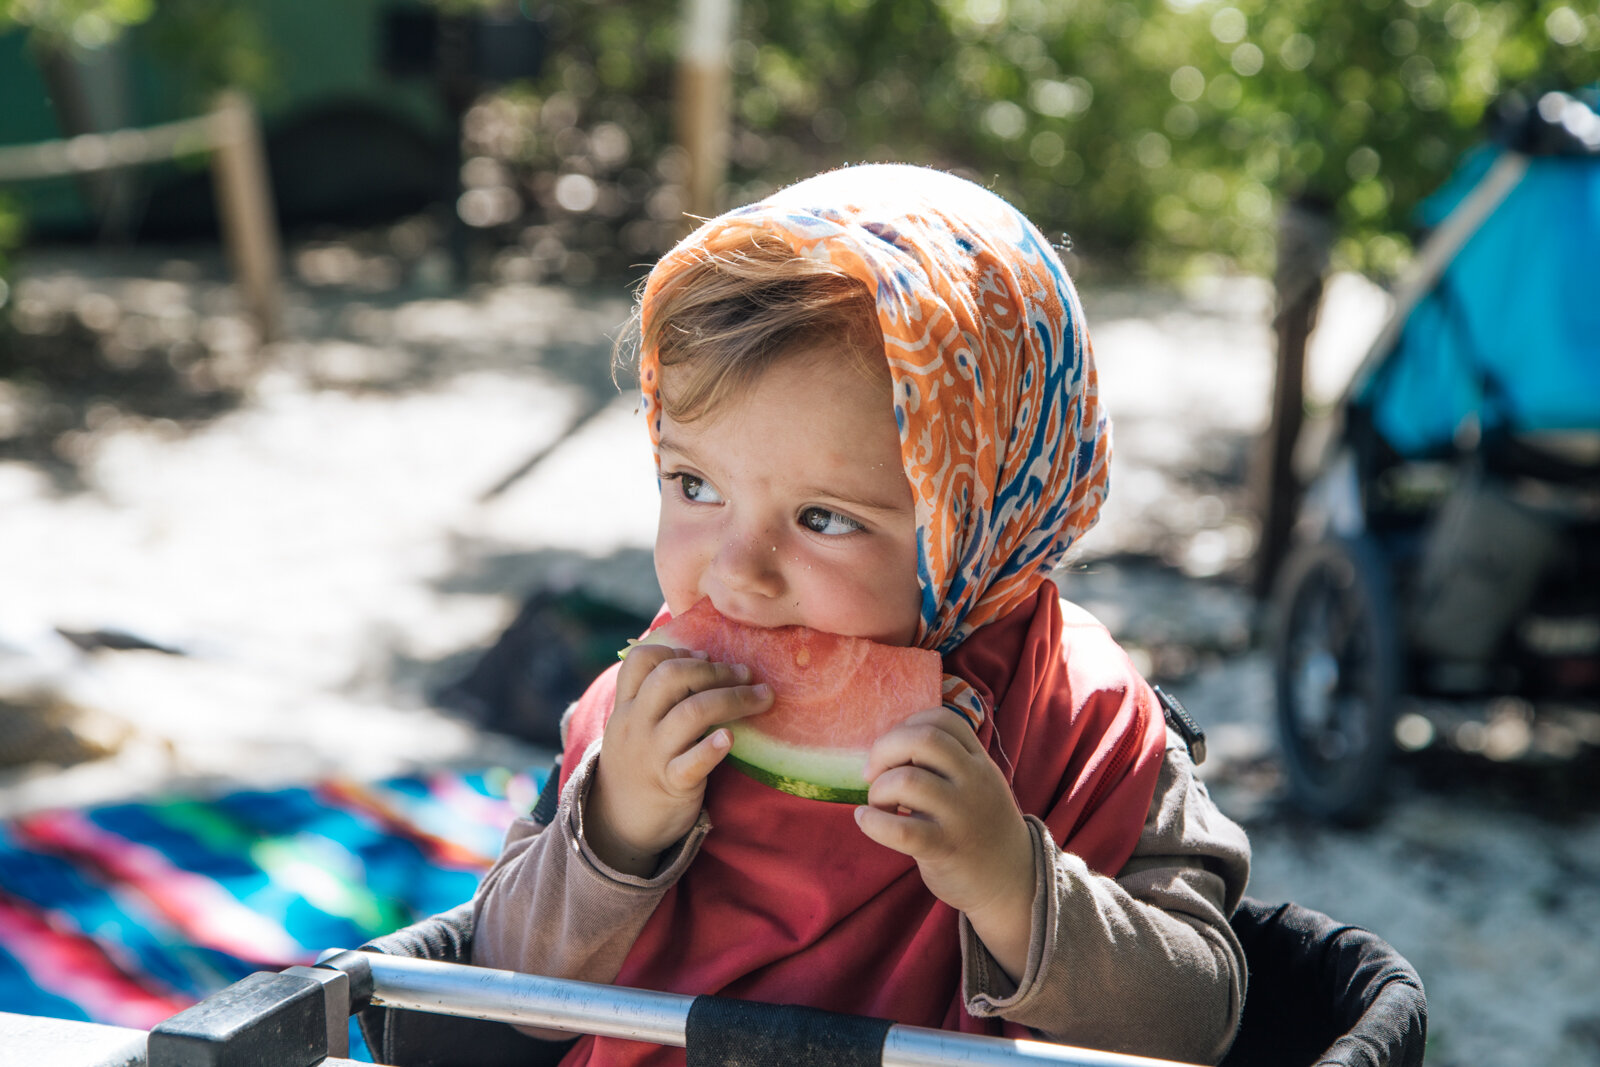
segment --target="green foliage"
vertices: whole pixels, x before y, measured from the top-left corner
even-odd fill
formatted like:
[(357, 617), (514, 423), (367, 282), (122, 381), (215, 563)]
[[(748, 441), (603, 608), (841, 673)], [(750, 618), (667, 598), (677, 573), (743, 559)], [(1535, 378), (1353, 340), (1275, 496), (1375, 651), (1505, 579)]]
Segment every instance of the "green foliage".
[(144, 22), (153, 13), (155, 0), (0, 0), (0, 32), (17, 25), (28, 28), (38, 42), (51, 47), (77, 46), (83, 48), (99, 48), (113, 41), (127, 28)]
[(274, 62), (258, 17), (250, 5), (217, 3), (213, 0), (159, 0), (154, 16), (136, 31), (141, 43), (168, 69), (179, 73), (192, 108), (206, 107), (217, 91), (227, 87), (239, 88), (259, 97), (273, 90)]
[(504, 0), (426, 0), (433, 6), (438, 8), (447, 15), (468, 15), (476, 12), (492, 10), (504, 6)]
[(4, 309), (8, 302), (9, 288), (6, 282), (10, 272), (11, 256), (21, 244), (24, 234), (24, 223), (22, 215), (4, 195), (0, 195), (0, 312)]
[(1172, 140), (1175, 169), (1149, 176), (1158, 190), (1154, 231), (1177, 247), (1202, 248), (1208, 239), (1252, 265), (1265, 262), (1251, 223), (1263, 198), (1304, 197), (1332, 209), (1342, 234), (1341, 256), (1348, 264), (1381, 274), (1393, 270), (1404, 251), (1403, 239), (1417, 202), (1439, 184), (1462, 151), (1481, 137), (1484, 114), (1500, 94), (1517, 86), (1578, 87), (1600, 77), (1600, 16), (1582, 16), (1561, 1), (1472, 3), (1462, 0), (1405, 1), (1235, 0), (1168, 14), (1167, 21), (1182, 21), (1189, 46), (1170, 74), (1165, 113), (1157, 130)]
[[(1285, 201), (1298, 197), (1325, 205), (1339, 224), (1341, 264), (1385, 275), (1404, 258), (1414, 208), (1481, 133), (1482, 117), (1507, 88), (1576, 87), (1600, 81), (1600, 15), (1589, 0), (948, 0), (743, 0), (729, 61), (734, 77), (729, 206), (829, 165), (897, 158), (960, 169), (1018, 202), (1048, 232), (1064, 231), (1102, 259), (1174, 269), (1200, 255), (1263, 271), (1273, 260), (1275, 219)], [(560, 5), (521, 0), (550, 18), (550, 61), (538, 82), (501, 95), (480, 124), (493, 132), (471, 149), (505, 163), (578, 245), (592, 245), (602, 228), (633, 262), (660, 252), (677, 219), (671, 197), (651, 201), (647, 186), (681, 183), (682, 162), (672, 157), (679, 0), (606, 0)], [(21, 25), (47, 46), (103, 44), (127, 27), (191, 81), (197, 99), (224, 83), (260, 91), (270, 83), (270, 61), (251, 5), (201, 0), (0, 0), (0, 30)], [(568, 173), (593, 178), (603, 189), (586, 219), (553, 207), (555, 182)], [(446, 12), (465, 13), (500, 0), (431, 0)]]
[[(1600, 79), (1600, 14), (1577, 0), (1041, 0), (746, 0), (732, 51), (734, 123), (731, 204), (830, 164), (871, 159), (904, 159), (961, 168), (1019, 202), (1046, 230), (1063, 230), (1101, 255), (1143, 265), (1174, 266), (1202, 254), (1261, 271), (1272, 264), (1276, 215), (1285, 200), (1299, 196), (1326, 205), (1339, 223), (1341, 263), (1383, 275), (1405, 255), (1412, 211), (1481, 132), (1485, 111), (1501, 91), (1530, 84), (1577, 87)], [(636, 144), (668, 140), (678, 0), (614, 2), (563, 6), (550, 74), (532, 89), (540, 100), (559, 94), (577, 100), (584, 115), (634, 114), (647, 129), (632, 129)]]
[(0, 0), (0, 34), (17, 27), (28, 31), (33, 48), (43, 52), (103, 49), (130, 31), (138, 34), (153, 54), (184, 78), (188, 94), (199, 107), (225, 85), (258, 92), (270, 86), (271, 61), (258, 18), (249, 4), (220, 4), (213, 0)]

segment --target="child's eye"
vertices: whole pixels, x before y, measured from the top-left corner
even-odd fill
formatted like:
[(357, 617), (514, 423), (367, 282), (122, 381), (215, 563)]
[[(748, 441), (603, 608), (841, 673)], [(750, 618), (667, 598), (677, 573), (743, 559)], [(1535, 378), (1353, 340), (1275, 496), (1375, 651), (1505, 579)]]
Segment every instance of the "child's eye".
[(862, 524), (844, 515), (819, 507), (808, 507), (801, 512), (800, 519), (801, 523), (813, 532), (831, 536), (843, 535), (863, 529)]
[(721, 498), (713, 487), (703, 478), (684, 472), (674, 472), (661, 476), (666, 480), (677, 481), (684, 498), (699, 503), (721, 503)]

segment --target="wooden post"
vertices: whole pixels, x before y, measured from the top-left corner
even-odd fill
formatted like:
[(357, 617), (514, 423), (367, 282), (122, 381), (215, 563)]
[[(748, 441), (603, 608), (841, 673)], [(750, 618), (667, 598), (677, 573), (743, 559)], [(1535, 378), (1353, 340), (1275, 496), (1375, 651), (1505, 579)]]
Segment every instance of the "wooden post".
[(280, 332), (281, 298), (281, 250), (262, 140), (255, 113), (246, 97), (234, 89), (219, 94), (211, 116), (214, 132), (212, 167), (222, 236), (247, 309), (256, 322), (263, 342), (276, 339)]
[(1304, 388), (1306, 351), (1322, 297), (1335, 229), (1327, 213), (1305, 203), (1291, 202), (1280, 215), (1277, 264), (1275, 272), (1276, 310), (1273, 325), (1276, 344), (1276, 368), (1270, 420), (1256, 483), (1261, 529), (1252, 588), (1259, 599), (1270, 595), (1274, 578), (1287, 550), (1301, 491), (1292, 464), (1295, 445), (1304, 422)]
[(683, 34), (680, 52), (677, 121), (679, 141), (689, 157), (689, 213), (702, 219), (717, 214), (717, 195), (726, 174), (730, 80), (727, 58), (737, 0), (685, 0)]

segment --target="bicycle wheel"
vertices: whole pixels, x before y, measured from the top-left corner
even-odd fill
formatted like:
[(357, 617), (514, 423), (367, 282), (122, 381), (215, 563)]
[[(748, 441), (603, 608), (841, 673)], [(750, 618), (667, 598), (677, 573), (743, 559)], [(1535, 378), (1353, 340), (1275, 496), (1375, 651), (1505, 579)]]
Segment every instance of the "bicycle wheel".
[(1344, 823), (1369, 822), (1382, 804), (1390, 758), (1401, 658), (1387, 566), (1371, 539), (1334, 537), (1295, 549), (1287, 561), (1278, 581), (1274, 654), (1278, 729), (1289, 778), (1289, 797), (1299, 808), (1316, 817)]

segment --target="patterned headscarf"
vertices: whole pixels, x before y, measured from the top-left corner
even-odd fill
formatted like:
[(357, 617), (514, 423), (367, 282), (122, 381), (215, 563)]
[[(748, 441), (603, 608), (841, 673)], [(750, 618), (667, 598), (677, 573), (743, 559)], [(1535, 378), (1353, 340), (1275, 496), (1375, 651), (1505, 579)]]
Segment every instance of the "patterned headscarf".
[[(1057, 255), (1036, 228), (1005, 200), (965, 180), (938, 171), (906, 165), (868, 165), (832, 171), (784, 189), (762, 202), (727, 213), (701, 226), (656, 264), (643, 295), (641, 313), (647, 332), (655, 296), (675, 273), (696, 261), (698, 250), (749, 234), (781, 239), (799, 256), (826, 261), (862, 281), (874, 295), (893, 387), (903, 465), (913, 491), (918, 529), (921, 612), (916, 644), (948, 654), (972, 633), (1032, 598), (1076, 538), (1094, 524), (1106, 492), (1110, 438), (1077, 293)], [(641, 393), (653, 444), (660, 444), (659, 354), (648, 346), (641, 354)], [(976, 724), (986, 715), (981, 702), (963, 681), (946, 677), (945, 701)]]

